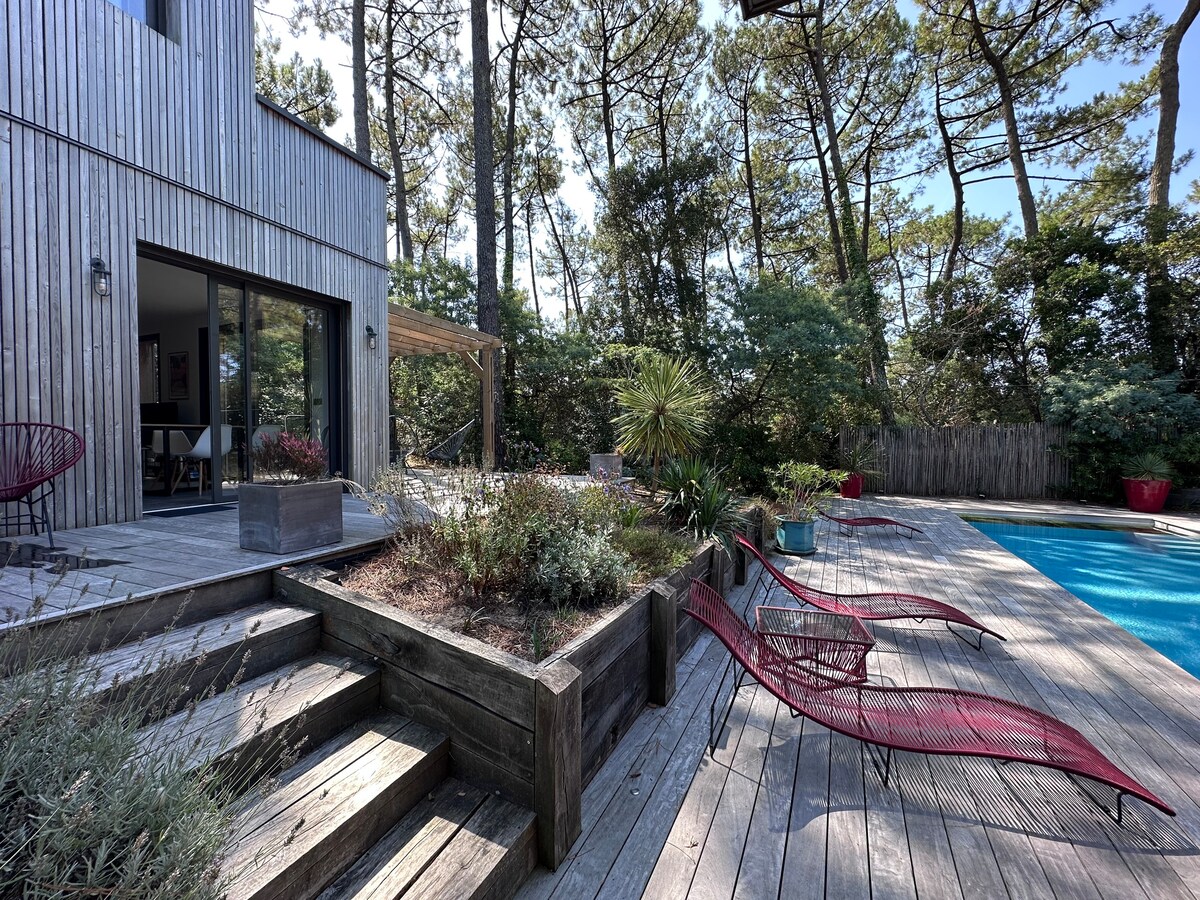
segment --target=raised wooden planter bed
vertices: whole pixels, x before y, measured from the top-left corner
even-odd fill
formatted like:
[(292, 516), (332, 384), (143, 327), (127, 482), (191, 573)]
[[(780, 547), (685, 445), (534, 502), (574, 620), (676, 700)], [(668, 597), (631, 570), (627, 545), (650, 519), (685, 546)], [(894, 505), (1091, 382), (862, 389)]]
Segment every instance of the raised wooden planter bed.
[(319, 566), (277, 571), (274, 586), (285, 600), (322, 611), (322, 642), (330, 650), (375, 661), (382, 669), (382, 704), (448, 734), (452, 766), (458, 773), (532, 809), (537, 814), (539, 859), (556, 869), (580, 832), (581, 793), (647, 703), (667, 704), (674, 693), (677, 660), (697, 638), (700, 626), (682, 611), (691, 577), (698, 577), (724, 591), (735, 570), (718, 544), (703, 544), (686, 567), (650, 584), (555, 654), (535, 665), (475, 639), (446, 629), (337, 584), (337, 573)]

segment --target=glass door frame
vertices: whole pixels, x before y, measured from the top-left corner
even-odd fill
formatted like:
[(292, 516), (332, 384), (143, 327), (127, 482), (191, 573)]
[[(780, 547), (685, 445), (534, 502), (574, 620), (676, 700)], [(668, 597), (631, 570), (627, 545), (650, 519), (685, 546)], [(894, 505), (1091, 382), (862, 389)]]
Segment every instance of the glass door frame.
[[(209, 382), (210, 464), (211, 482), (207, 497), (212, 503), (236, 501), (236, 494), (224, 491), (219, 473), (223, 472), (223, 455), (219, 453), (221, 416), (220, 401), (220, 311), (217, 297), (219, 285), (234, 288), (241, 292), (244, 409), (247, 417), (246, 440), (249, 445), (253, 364), (250, 345), (249, 294), (255, 290), (297, 303), (321, 308), (327, 311), (330, 333), (328, 341), (329, 415), (331, 437), (328, 448), (330, 473), (345, 472), (349, 432), (348, 426), (349, 404), (345, 395), (347, 354), (345, 345), (350, 311), (349, 304), (291, 286), (253, 277), (207, 261), (181, 255), (164, 248), (139, 241), (135, 250), (138, 256), (201, 273), (208, 278), (208, 355)], [(253, 464), (247, 446), (247, 477), (253, 479)]]
[[(330, 473), (343, 471), (346, 407), (339, 386), (344, 385), (343, 346), (345, 305), (318, 298), (250, 279), (238, 279), (208, 271), (209, 311), (209, 329), (210, 397), (209, 420), (214, 423), (221, 424), (219, 355), (220, 351), (220, 313), (218, 293), (221, 286), (237, 289), (241, 293), (242, 351), (242, 392), (245, 438), (247, 443), (245, 475), (249, 484), (254, 482), (253, 458), (250, 445), (254, 429), (252, 421), (254, 409), (253, 384), (255, 372), (254, 352), (251, 346), (251, 293), (257, 292), (298, 304), (322, 309), (327, 313), (330, 331), (328, 338), (328, 403), (331, 438), (327, 447)], [(226, 495), (219, 480), (213, 475), (211, 494), (214, 503), (237, 499)], [(217, 472), (219, 438), (211, 443), (213, 456), (211, 472)]]

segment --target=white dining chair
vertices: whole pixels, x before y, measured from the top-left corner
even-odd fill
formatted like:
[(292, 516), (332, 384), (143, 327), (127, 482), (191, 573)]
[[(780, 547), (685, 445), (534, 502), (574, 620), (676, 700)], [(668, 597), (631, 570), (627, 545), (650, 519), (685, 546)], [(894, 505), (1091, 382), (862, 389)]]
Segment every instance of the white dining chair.
[[(194, 462), (198, 465), (199, 473), (199, 482), (198, 493), (203, 493), (205, 485), (205, 477), (206, 463), (211, 470), (212, 445), (212, 427), (205, 428), (191, 449), (178, 457), (184, 462), (176, 477), (175, 487), (186, 471), (188, 461)], [(220, 428), (220, 444), (219, 455), (222, 459), (232, 450), (232, 425), (222, 424)]]
[(252, 451), (258, 450), (268, 438), (273, 439), (277, 439), (282, 432), (282, 427), (275, 424), (263, 424), (256, 427), (252, 435), (251, 446)]

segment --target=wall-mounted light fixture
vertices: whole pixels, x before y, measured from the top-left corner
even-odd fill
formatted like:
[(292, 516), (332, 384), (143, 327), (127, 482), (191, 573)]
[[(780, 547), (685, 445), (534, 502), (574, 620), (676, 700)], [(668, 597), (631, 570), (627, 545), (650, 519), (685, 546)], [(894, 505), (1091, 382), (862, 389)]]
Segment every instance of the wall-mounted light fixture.
[(92, 290), (100, 297), (108, 297), (111, 292), (111, 273), (100, 257), (93, 257), (90, 262)]
[(368, 324), (366, 327), (367, 342), (370, 350), (375, 350), (377, 347), (377, 334), (373, 326)]

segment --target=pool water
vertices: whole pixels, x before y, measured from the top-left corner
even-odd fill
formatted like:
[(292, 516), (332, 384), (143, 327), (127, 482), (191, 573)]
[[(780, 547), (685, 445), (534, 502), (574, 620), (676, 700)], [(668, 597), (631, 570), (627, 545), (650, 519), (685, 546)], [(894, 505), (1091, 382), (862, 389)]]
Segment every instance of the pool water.
[(967, 520), (974, 527), (1195, 676), (1200, 677), (1200, 540), (1158, 533)]

